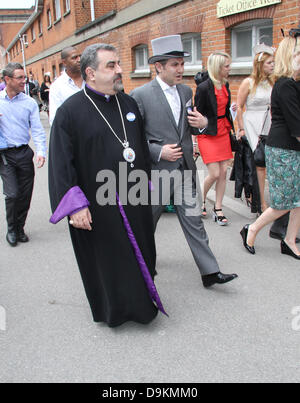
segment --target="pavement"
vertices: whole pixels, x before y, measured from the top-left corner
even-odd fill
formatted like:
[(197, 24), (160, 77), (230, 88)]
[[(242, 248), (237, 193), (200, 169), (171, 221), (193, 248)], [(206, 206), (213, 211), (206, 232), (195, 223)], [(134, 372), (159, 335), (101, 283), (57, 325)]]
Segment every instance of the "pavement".
[[(224, 286), (215, 286), (208, 290), (203, 288), (199, 273), (175, 215), (164, 214), (159, 223), (156, 234), (158, 258), (156, 284), (169, 318), (161, 314), (148, 326), (130, 323), (114, 329), (93, 322), (71, 245), (66, 220), (55, 226), (49, 224), (50, 210), (47, 185), (47, 166), (37, 170), (33, 199), (26, 227), (31, 242), (12, 248), (5, 241), (6, 227), (4, 212), (4, 196), (0, 194), (0, 254), (0, 383), (71, 383), (186, 383), (218, 382), (251, 383), (300, 382), (300, 297), (299, 293), (300, 273), (299, 261), (280, 254), (280, 242), (269, 238), (267, 227), (259, 234), (256, 245), (257, 255), (251, 256), (243, 247), (239, 232), (243, 225), (255, 219), (244, 203), (233, 198), (233, 184), (228, 184), (223, 210), (231, 223), (226, 227), (217, 226), (209, 216), (204, 222), (210, 238), (210, 245), (218, 260), (222, 271), (226, 273), (237, 272), (240, 278)], [(48, 134), (47, 115), (42, 112), (41, 117)], [(213, 204), (208, 203), (209, 214)], [(199, 170), (203, 168), (199, 160)]]

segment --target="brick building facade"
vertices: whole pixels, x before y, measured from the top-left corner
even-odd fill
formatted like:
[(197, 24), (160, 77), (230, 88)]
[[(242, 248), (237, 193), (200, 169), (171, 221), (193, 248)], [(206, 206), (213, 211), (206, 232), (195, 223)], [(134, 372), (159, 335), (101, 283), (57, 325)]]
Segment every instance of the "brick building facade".
[[(155, 76), (153, 68), (146, 63), (151, 53), (151, 39), (160, 36), (174, 34), (182, 34), (185, 49), (191, 52), (192, 56), (186, 61), (185, 83), (194, 87), (193, 75), (205, 66), (208, 55), (215, 50), (223, 50), (232, 55), (233, 60), (230, 80), (234, 97), (240, 81), (251, 72), (252, 60), (252, 47), (260, 40), (276, 46), (282, 38), (281, 28), (287, 33), (290, 28), (298, 26), (300, 19), (300, 0), (150, 0), (37, 0), (30, 17), (16, 36), (12, 37), (7, 47), (7, 60), (22, 62), (22, 56), (17, 50), (20, 45), (19, 34), (26, 40), (24, 49), (27, 72), (32, 71), (41, 83), (44, 72), (50, 72), (52, 79), (59, 74), (62, 68), (60, 52), (65, 46), (76, 45), (80, 51), (92, 43), (103, 42), (112, 44), (119, 49), (124, 75), (125, 88), (128, 93), (133, 88), (143, 84)], [(237, 6), (236, 12), (230, 13), (232, 2)]]
[[(33, 9), (0, 9), (0, 70), (5, 66), (6, 62), (5, 51), (12, 39), (16, 36), (18, 32), (23, 26), (33, 12)], [(18, 52), (20, 48), (18, 45)]]

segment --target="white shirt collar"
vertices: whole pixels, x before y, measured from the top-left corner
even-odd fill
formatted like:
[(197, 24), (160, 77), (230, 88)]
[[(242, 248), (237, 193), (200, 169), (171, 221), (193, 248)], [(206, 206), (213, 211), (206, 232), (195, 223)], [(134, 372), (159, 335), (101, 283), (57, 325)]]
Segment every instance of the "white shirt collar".
[[(71, 84), (77, 87), (77, 86), (72, 78), (67, 74), (65, 70), (64, 70), (61, 75), (61, 76), (63, 79), (67, 84)], [(83, 80), (81, 88), (83, 88), (85, 84), (85, 81)]]
[(171, 88), (173, 88), (177, 90), (177, 89), (176, 85), (172, 86), (170, 86), (166, 83), (157, 75), (157, 77), (156, 78), (163, 91), (166, 91), (170, 89)]

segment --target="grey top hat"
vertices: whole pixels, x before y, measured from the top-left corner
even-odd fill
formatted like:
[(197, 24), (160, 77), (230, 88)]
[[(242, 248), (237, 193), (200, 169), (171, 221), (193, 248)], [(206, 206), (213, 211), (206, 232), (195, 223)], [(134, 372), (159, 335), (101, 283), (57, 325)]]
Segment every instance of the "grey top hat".
[(188, 57), (191, 55), (186, 52), (184, 52), (182, 43), (180, 35), (172, 35), (168, 36), (157, 38), (151, 41), (153, 52), (153, 56), (149, 58), (148, 63), (152, 64), (159, 61), (166, 60), (171, 58)]

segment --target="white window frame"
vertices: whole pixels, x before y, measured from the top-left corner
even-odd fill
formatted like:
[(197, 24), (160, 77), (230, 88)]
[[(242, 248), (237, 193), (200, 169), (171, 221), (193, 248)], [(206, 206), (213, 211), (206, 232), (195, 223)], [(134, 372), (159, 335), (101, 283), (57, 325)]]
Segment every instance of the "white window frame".
[(43, 33), (43, 27), (42, 20), (41, 17), (38, 21), (39, 35), (40, 37)]
[[(263, 20), (259, 19), (258, 20), (254, 20), (243, 23), (235, 27), (231, 31), (231, 44), (232, 64), (232, 68), (248, 67), (252, 67), (253, 60), (254, 56), (253, 49), (254, 46), (259, 43), (260, 37), (259, 32), (261, 28), (273, 28), (273, 19), (267, 19)], [(251, 56), (247, 57), (236, 57), (237, 32), (248, 31), (251, 29), (252, 33), (252, 43)]]
[(52, 27), (52, 19), (51, 10), (50, 7), (47, 11), (47, 17), (48, 27), (47, 27), (48, 29)]
[[(182, 39), (183, 42), (187, 40), (191, 40), (192, 42), (192, 47), (191, 45), (192, 50), (191, 57), (192, 55), (192, 60), (191, 62), (185, 61), (185, 71), (192, 70), (192, 71), (196, 70), (198, 71), (202, 69), (202, 41), (201, 34), (199, 33), (187, 33), (181, 35)], [(197, 40), (200, 40), (201, 44), (201, 59), (196, 59), (197, 49)]]
[(33, 25), (31, 27), (31, 42), (34, 42), (36, 40), (35, 29)]
[[(135, 73), (149, 73), (150, 71), (150, 67), (148, 63), (149, 54), (148, 47), (149, 46), (142, 44), (144, 45), (139, 45), (134, 48), (135, 64)], [(138, 52), (139, 51), (142, 50), (143, 50), (144, 65), (139, 65), (139, 61)]]
[(56, 66), (54, 65), (52, 65), (52, 71), (53, 81), (58, 77), (57, 74)]
[(70, 12), (70, 0), (65, 0), (63, 1), (64, 7), (64, 13), (66, 13)]
[(61, 9), (60, 0), (54, 0), (53, 4), (54, 8), (55, 17), (55, 21), (57, 21), (61, 19)]

